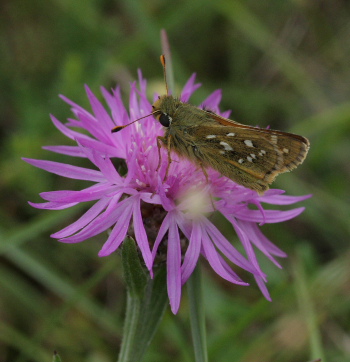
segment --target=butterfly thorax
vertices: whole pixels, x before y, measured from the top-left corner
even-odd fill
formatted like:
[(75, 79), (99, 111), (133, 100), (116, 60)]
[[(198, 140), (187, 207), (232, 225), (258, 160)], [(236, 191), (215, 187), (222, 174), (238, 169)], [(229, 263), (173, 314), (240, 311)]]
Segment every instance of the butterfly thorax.
[[(212, 119), (210, 112), (206, 112), (188, 103), (182, 102), (176, 97), (164, 95), (159, 98), (153, 105), (153, 111), (158, 113), (155, 114), (158, 121), (164, 126), (165, 130), (163, 141), (165, 145), (166, 145), (180, 155), (191, 159), (203, 162), (205, 158), (198, 146), (198, 132), (202, 126), (217, 126), (217, 122)], [(171, 140), (168, 146), (169, 137)]]
[[(182, 128), (182, 129), (202, 126), (206, 124), (218, 124), (212, 118), (212, 114), (201, 109), (193, 105), (181, 101), (177, 98), (170, 95), (163, 95), (154, 103), (152, 107), (157, 119), (164, 127), (172, 129), (175, 128)], [(168, 122), (167, 122), (166, 118), (168, 118)]]

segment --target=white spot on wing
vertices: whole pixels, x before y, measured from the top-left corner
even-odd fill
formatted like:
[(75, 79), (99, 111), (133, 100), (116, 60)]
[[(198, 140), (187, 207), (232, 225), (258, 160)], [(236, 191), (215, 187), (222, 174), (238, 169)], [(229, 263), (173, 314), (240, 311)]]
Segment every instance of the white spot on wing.
[(250, 156), (254, 159), (256, 159), (256, 155), (254, 154), (250, 154)]
[(289, 153), (289, 149), (285, 148), (283, 148), (283, 152), (287, 154)]
[(224, 148), (226, 151), (232, 151), (233, 149), (228, 143), (221, 141), (220, 143)]
[(239, 158), (238, 163), (242, 164), (244, 161), (243, 159), (240, 159)]
[(235, 135), (235, 133), (229, 133), (225, 136), (230, 137), (236, 136)]
[(220, 150), (219, 153), (221, 154), (225, 154), (225, 151)]
[(254, 161), (253, 160), (250, 156), (247, 156), (247, 160), (250, 162)]
[(249, 147), (254, 147), (252, 141), (250, 140), (245, 140), (244, 143)]
[(271, 135), (271, 139), (272, 143), (277, 144), (277, 136), (275, 135)]
[(216, 135), (207, 135), (206, 138), (208, 139), (212, 139), (216, 138)]

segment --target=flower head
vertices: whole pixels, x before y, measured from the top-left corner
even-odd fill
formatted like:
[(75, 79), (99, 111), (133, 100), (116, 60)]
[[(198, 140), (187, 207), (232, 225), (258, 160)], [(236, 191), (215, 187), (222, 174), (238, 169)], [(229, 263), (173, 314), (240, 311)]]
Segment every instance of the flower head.
[[(93, 184), (79, 191), (64, 190), (40, 193), (45, 203), (30, 203), (33, 207), (54, 210), (68, 208), (82, 202), (93, 201), (93, 205), (75, 222), (51, 236), (62, 242), (71, 243), (80, 242), (110, 229), (112, 229), (98, 256), (107, 256), (118, 249), (128, 233), (133, 234), (146, 266), (150, 274), (161, 249), (166, 251), (168, 293), (172, 312), (177, 313), (180, 303), (182, 286), (192, 274), (200, 255), (204, 256), (217, 274), (234, 284), (247, 285), (231, 268), (232, 263), (253, 274), (265, 297), (270, 299), (265, 283), (267, 279), (259, 265), (253, 247), (257, 248), (279, 267), (275, 257), (285, 257), (286, 254), (269, 241), (259, 229), (259, 224), (281, 222), (295, 217), (303, 211), (303, 206), (288, 211), (264, 210), (262, 204), (289, 205), (305, 199), (310, 196), (293, 197), (284, 195), (282, 190), (269, 190), (262, 196), (237, 184), (213, 170), (207, 169), (207, 179), (202, 170), (189, 161), (172, 154), (172, 160), (166, 180), (165, 176), (168, 165), (167, 150), (160, 149), (161, 160), (159, 161), (156, 137), (162, 135), (162, 126), (151, 116), (129, 126), (117, 133), (111, 133), (112, 127), (123, 125), (151, 113), (152, 107), (146, 96), (146, 82), (139, 71), (139, 84), (132, 83), (128, 111), (123, 105), (118, 87), (110, 93), (102, 87), (101, 91), (109, 109), (110, 114), (87, 86), (86, 90), (93, 112), (89, 112), (63, 96), (64, 101), (71, 105), (74, 117), (64, 125), (52, 115), (53, 124), (66, 136), (76, 141), (76, 146), (48, 146), (43, 148), (71, 156), (88, 158), (95, 167), (90, 169), (46, 160), (25, 159), (28, 163), (45, 170), (65, 177), (89, 181)], [(245, 250), (245, 257), (232, 245), (208, 217), (214, 212), (219, 212), (230, 222)], [(218, 108), (222, 93), (217, 89), (202, 104), (225, 117), (229, 116), (229, 112), (220, 113)], [(180, 99), (185, 103), (200, 85), (195, 83), (194, 74), (184, 87)], [(127, 173), (121, 173), (112, 161), (115, 157), (126, 164)]]

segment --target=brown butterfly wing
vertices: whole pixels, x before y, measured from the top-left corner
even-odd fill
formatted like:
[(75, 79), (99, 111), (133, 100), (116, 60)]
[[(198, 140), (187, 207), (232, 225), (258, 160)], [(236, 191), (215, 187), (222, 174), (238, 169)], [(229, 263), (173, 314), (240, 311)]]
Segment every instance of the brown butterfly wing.
[(308, 152), (310, 145), (308, 139), (299, 135), (276, 130), (264, 129), (241, 124), (232, 120), (220, 116), (216, 114), (212, 114), (212, 119), (224, 126), (233, 126), (242, 130), (244, 135), (244, 130), (250, 134), (258, 133), (260, 138), (265, 138), (275, 145), (282, 152), (284, 161), (284, 166), (286, 170), (281, 172), (286, 172), (295, 168), (304, 161)]
[(249, 188), (262, 192), (268, 189), (268, 185), (273, 182), (278, 174), (289, 171), (301, 164), (305, 158), (309, 147), (308, 140), (300, 136), (283, 132), (263, 129), (242, 125), (233, 121), (220, 117), (225, 123), (219, 122), (213, 123), (207, 126), (197, 127), (192, 130), (195, 139), (199, 157), (202, 161), (203, 166), (210, 166), (219, 171), (222, 175), (226, 176), (240, 184)]

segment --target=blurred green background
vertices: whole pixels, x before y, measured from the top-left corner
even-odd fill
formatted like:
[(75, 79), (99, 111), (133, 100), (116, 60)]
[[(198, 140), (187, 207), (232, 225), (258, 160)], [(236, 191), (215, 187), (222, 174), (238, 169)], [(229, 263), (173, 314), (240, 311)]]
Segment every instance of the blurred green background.
[[(256, 362), (305, 361), (322, 357), (323, 361), (338, 362), (350, 361), (350, 220), (349, 216), (350, 132), (350, 3), (344, 0), (269, 0), (265, 1), (209, 0), (148, 1), (126, 0), (29, 0), (3, 0), (0, 6), (0, 102), (1, 136), (0, 281), (0, 362), (49, 361), (55, 349), (65, 361), (107, 362), (116, 360), (121, 337), (125, 298), (120, 256), (116, 253), (102, 260), (96, 255), (106, 237), (102, 235), (80, 244), (66, 245), (51, 239), (49, 235), (75, 220), (82, 210), (46, 211), (31, 208), (26, 200), (39, 202), (39, 192), (60, 189), (80, 189), (79, 181), (64, 179), (25, 164), (19, 157), (40, 158), (85, 165), (84, 160), (75, 160), (40, 149), (44, 145), (71, 144), (50, 122), (50, 112), (62, 121), (71, 116), (69, 108), (57, 95), (63, 94), (90, 110), (84, 89), (87, 83), (97, 95), (101, 85), (109, 89), (119, 83), (126, 101), (130, 82), (137, 78), (137, 68), (141, 68), (151, 88), (162, 87), (160, 28), (166, 28), (171, 46), (176, 82), (179, 89), (194, 71), (203, 86), (192, 99), (196, 104), (218, 87), (223, 90), (222, 110), (232, 108), (232, 117), (239, 122), (298, 133), (310, 138), (311, 150), (305, 163), (292, 173), (280, 176), (274, 186), (285, 189), (289, 195), (314, 194), (313, 198), (303, 202), (307, 210), (296, 219), (279, 225), (266, 225), (261, 228), (273, 242), (289, 254), (289, 258), (281, 261), (285, 270), (278, 270), (261, 256), (261, 263), (269, 278), (268, 286), (273, 299), (272, 304), (264, 300), (254, 282), (251, 287), (237, 287), (220, 279), (203, 263), (210, 361)], [(190, 337), (187, 296), (185, 291), (178, 316), (167, 313), (145, 359), (149, 362), (194, 361)], [(243, 279), (251, 281), (245, 273), (238, 272)]]

